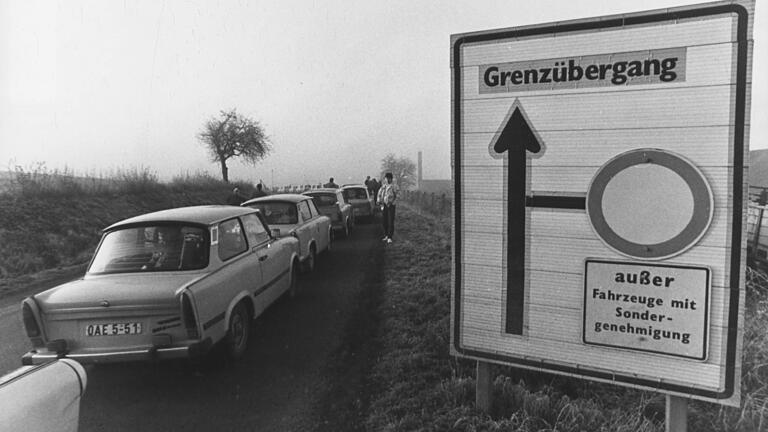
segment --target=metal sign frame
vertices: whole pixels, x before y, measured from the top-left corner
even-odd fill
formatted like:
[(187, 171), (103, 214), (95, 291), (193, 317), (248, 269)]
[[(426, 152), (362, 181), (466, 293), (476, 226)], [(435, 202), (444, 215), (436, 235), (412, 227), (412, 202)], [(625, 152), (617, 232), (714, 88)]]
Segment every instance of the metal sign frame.
[[(615, 17), (599, 17), (583, 21), (552, 23), (536, 26), (490, 31), (458, 36), (452, 43), (452, 114), (453, 132), (452, 139), (453, 155), (452, 159), (454, 187), (453, 254), (454, 285), (452, 318), (451, 349), (457, 355), (496, 363), (507, 364), (584, 378), (641, 387), (717, 400), (731, 398), (734, 394), (738, 357), (737, 334), (739, 306), (739, 287), (743, 285), (742, 260), (742, 226), (744, 198), (743, 194), (744, 174), (745, 125), (747, 101), (749, 54), (749, 12), (743, 5), (736, 3), (715, 3), (662, 11), (655, 11)], [(733, 210), (730, 229), (730, 290), (727, 321), (728, 335), (725, 356), (725, 374), (723, 390), (717, 391), (610, 372), (600, 369), (566, 365), (518, 356), (512, 356), (497, 352), (478, 351), (461, 345), (461, 339), (462, 299), (462, 241), (461, 224), (463, 200), (462, 191), (462, 141), (463, 137), (462, 110), (462, 48), (467, 44), (517, 38), (589, 31), (598, 31), (682, 19), (701, 18), (722, 14), (735, 14), (737, 18), (736, 37), (737, 49), (735, 63), (736, 78), (733, 136), (733, 150), (730, 156), (734, 167), (731, 179), (733, 185)], [(584, 208), (584, 198), (558, 197), (563, 202), (554, 203), (555, 198), (544, 203), (546, 207), (573, 208)]]

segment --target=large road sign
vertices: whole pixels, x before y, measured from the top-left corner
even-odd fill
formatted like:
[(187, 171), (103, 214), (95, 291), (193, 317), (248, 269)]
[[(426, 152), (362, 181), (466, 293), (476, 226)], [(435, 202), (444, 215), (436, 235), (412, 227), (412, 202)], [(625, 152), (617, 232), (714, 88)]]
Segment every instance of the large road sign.
[(452, 149), (455, 196), (452, 334), (451, 352), (466, 357), (648, 389), (732, 405), (738, 404), (745, 274), (745, 182), (754, 1), (722, 2), (630, 14), (464, 34), (452, 35)]

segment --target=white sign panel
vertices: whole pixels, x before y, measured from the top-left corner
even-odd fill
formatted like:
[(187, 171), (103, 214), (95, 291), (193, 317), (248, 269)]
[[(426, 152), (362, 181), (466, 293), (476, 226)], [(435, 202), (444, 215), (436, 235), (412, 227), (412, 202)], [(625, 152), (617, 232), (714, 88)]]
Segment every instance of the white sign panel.
[[(754, 1), (744, 0), (456, 35), (452, 36), (452, 150), (455, 203), (451, 350), (455, 355), (653, 390), (731, 405), (738, 404), (745, 263), (744, 197)], [(649, 285), (621, 285), (615, 274), (630, 274), (649, 274)], [(637, 298), (653, 296), (662, 303), (653, 305), (612, 300), (608, 291)]]
[(632, 262), (619, 262), (596, 260), (587, 260), (585, 266), (584, 316), (583, 334), (584, 343), (650, 352), (700, 360), (705, 360), (707, 353), (708, 332), (710, 268), (689, 266), (671, 266)]

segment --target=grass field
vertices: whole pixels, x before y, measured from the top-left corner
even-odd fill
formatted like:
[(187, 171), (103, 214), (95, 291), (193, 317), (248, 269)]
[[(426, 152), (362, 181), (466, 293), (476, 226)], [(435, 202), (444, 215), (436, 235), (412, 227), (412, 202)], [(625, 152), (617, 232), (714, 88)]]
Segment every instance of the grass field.
[[(235, 183), (227, 183), (203, 174), (177, 177), (169, 182), (160, 182), (155, 174), (148, 170), (140, 169), (118, 172), (107, 178), (76, 177), (70, 172), (49, 171), (40, 168), (32, 171), (18, 170), (5, 180), (5, 191), (0, 194), (0, 293), (14, 284), (18, 278), (44, 270), (80, 264), (87, 262), (99, 240), (102, 229), (115, 222), (140, 214), (168, 208), (207, 204), (223, 204)], [(250, 197), (252, 185), (242, 184), (240, 189)]]
[[(450, 219), (418, 214), (402, 205), (398, 210), (396, 241), (387, 247), (384, 256), (384, 296), (378, 311), (380, 354), (368, 380), (375, 394), (370, 399), (366, 430), (378, 431), (664, 431), (664, 398), (658, 394), (541, 373), (497, 367), (493, 391), (495, 400), (490, 413), (485, 414), (475, 409), (475, 363), (449, 356), (451, 245)], [(713, 404), (695, 402), (689, 403), (689, 430), (698, 432), (715, 431), (768, 431), (768, 279), (761, 273), (750, 271), (744, 345), (742, 409), (722, 408)]]

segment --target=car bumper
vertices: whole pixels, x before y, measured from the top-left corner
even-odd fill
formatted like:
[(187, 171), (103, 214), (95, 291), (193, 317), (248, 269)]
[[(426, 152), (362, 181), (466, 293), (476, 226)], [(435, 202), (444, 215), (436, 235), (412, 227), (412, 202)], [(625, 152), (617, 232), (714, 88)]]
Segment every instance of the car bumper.
[(205, 340), (184, 346), (164, 347), (152, 347), (144, 349), (97, 352), (72, 352), (60, 353), (53, 351), (46, 351), (31, 350), (22, 356), (22, 365), (34, 365), (46, 363), (61, 358), (69, 358), (84, 364), (93, 363), (107, 363), (140, 361), (159, 360), (197, 357), (205, 354), (210, 350), (212, 343), (210, 339)]

